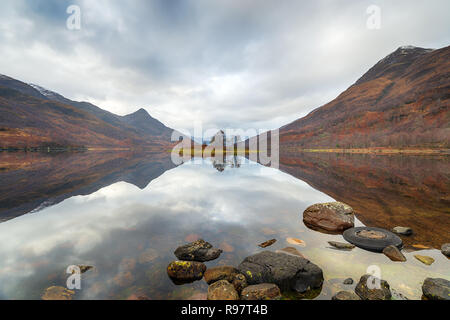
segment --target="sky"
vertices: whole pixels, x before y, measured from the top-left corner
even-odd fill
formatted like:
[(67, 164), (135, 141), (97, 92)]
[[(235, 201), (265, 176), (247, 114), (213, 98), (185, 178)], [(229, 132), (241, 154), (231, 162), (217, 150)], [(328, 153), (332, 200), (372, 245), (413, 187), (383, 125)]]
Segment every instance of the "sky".
[[(336, 1), (313, 0), (309, 1), (229, 0), (131, 0), (126, 2), (118, 0), (2, 0), (0, 14), (0, 73), (28, 83), (33, 83), (57, 92), (71, 99), (91, 102), (104, 109), (120, 115), (129, 114), (142, 108), (171, 128), (191, 132), (195, 125), (201, 124), (204, 130), (216, 128), (226, 129), (261, 130), (274, 129), (291, 122), (332, 100), (351, 85), (378, 61), (401, 46), (408, 45), (430, 48), (440, 48), (450, 45), (450, 2), (446, 0), (418, 1), (370, 1), (358, 0)], [(80, 29), (67, 28), (67, 20), (72, 15), (66, 12), (70, 4), (80, 7)], [(378, 14), (373, 6), (380, 9)]]

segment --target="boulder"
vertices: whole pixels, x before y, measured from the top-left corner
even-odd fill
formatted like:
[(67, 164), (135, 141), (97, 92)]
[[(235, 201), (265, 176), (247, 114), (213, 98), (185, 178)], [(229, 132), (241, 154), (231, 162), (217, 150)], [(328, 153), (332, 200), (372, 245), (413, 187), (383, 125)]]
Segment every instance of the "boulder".
[(392, 233), (393, 232), (397, 234), (408, 236), (413, 234), (413, 230), (411, 228), (407, 227), (406, 227), (397, 226), (392, 229)]
[[(371, 275), (367, 274), (362, 276), (355, 289), (355, 293), (363, 300), (390, 300), (392, 296), (389, 285), (386, 280), (377, 279)], [(377, 282), (379, 282), (379, 286), (377, 289)]]
[(230, 282), (231, 283), (239, 272), (237, 269), (231, 266), (220, 266), (216, 267), (208, 268), (204, 274), (205, 281), (209, 284), (211, 284), (217, 281), (222, 280), (226, 280)]
[(423, 284), (422, 289), (423, 294), (427, 299), (434, 300), (450, 300), (450, 281), (440, 278), (426, 278)]
[(308, 227), (320, 229), (331, 232), (342, 232), (347, 229), (354, 227), (354, 210), (349, 206), (340, 202), (334, 202), (330, 203), (314, 204), (306, 209), (303, 214), (303, 221)]
[(216, 282), (209, 286), (208, 291), (207, 299), (210, 300), (239, 300), (239, 296), (233, 285), (228, 282), (229, 281), (224, 280), (220, 280)]
[(332, 300), (361, 300), (361, 298), (359, 296), (352, 292), (344, 291), (340, 291), (332, 297)]
[(448, 257), (450, 257), (450, 243), (446, 243), (441, 246), (441, 250), (442, 254), (443, 254)]
[(232, 284), (236, 290), (239, 294), (243, 291), (242, 290), (248, 286), (246, 279), (246, 277), (242, 274), (236, 274), (232, 282)]
[(222, 252), (222, 250), (217, 248), (213, 248), (211, 244), (201, 239), (194, 242), (181, 246), (176, 249), (174, 253), (176, 257), (180, 260), (189, 261), (197, 261), (202, 262), (214, 260), (218, 258)]
[(175, 283), (179, 284), (183, 283), (187, 283), (202, 279), (204, 274), (206, 270), (206, 266), (201, 262), (189, 261), (172, 261), (167, 268), (167, 272), (169, 276)]
[(390, 260), (394, 261), (398, 261), (402, 262), (406, 261), (406, 258), (396, 246), (390, 245), (391, 246), (387, 246), (383, 251), (383, 252)]
[(299, 293), (303, 293), (311, 289), (316, 289), (321, 288), (324, 279), (322, 270), (316, 265), (304, 258), (283, 253), (277, 253), (269, 251), (264, 251), (244, 259), (242, 263), (238, 266), (238, 270), (245, 275), (248, 284), (251, 285), (266, 283), (274, 283), (283, 291), (291, 291)]
[(263, 283), (265, 284), (252, 285), (247, 287), (242, 291), (241, 298), (243, 300), (269, 300), (278, 299), (282, 296), (280, 290), (277, 285), (269, 283)]
[(415, 258), (423, 263), (427, 265), (429, 265), (433, 264), (435, 260), (432, 257), (420, 255), (414, 255)]
[(332, 241), (327, 242), (333, 247), (338, 249), (345, 250), (351, 250), (356, 247), (355, 246), (355, 245), (347, 243), (338, 242)]

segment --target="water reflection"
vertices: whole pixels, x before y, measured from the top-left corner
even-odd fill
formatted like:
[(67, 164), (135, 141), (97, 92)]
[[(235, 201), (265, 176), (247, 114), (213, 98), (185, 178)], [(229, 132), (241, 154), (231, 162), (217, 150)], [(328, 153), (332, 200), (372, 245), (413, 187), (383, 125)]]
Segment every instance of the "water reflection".
[[(20, 190), (8, 190), (5, 184), (1, 186), (2, 213), (16, 218), (0, 223), (0, 299), (40, 299), (46, 287), (64, 286), (67, 278), (65, 271), (68, 265), (90, 265), (96, 267), (82, 275), (82, 290), (76, 292), (74, 299), (135, 299), (143, 296), (152, 299), (188, 299), (204, 297), (207, 287), (204, 280), (177, 287), (167, 276), (166, 266), (175, 259), (173, 252), (179, 245), (202, 238), (225, 251), (218, 260), (206, 263), (208, 267), (216, 265), (237, 265), (247, 256), (263, 250), (257, 245), (273, 237), (278, 240), (269, 250), (277, 250), (292, 245), (285, 240), (290, 237), (298, 238), (306, 242), (306, 247), (298, 247), (299, 251), (324, 270), (325, 284), (317, 299), (330, 299), (335, 292), (349, 287), (342, 284), (343, 279), (350, 277), (356, 280), (373, 264), (380, 266), (383, 277), (399, 292), (411, 298), (421, 298), (420, 284), (426, 276), (449, 278), (447, 260), (438, 250), (426, 250), (421, 253), (434, 257), (436, 261), (432, 266), (426, 266), (414, 259), (412, 253), (406, 253), (407, 263), (393, 263), (383, 255), (367, 252), (357, 248), (349, 252), (339, 251), (329, 248), (327, 241), (342, 241), (342, 236), (318, 233), (304, 226), (301, 214), (306, 207), (314, 203), (332, 201), (331, 197), (313, 188), (309, 184), (321, 167), (307, 159), (284, 162), (282, 168), (290, 174), (256, 164), (242, 158), (229, 158), (223, 161), (225, 170), (218, 171), (213, 159), (196, 159), (175, 168), (166, 155), (130, 156), (81, 154), (64, 159), (52, 158), (41, 159), (34, 155), (8, 162), (3, 159), (4, 173), (11, 185), (16, 171), (17, 188), (22, 188), (25, 196), (20, 197)], [(46, 199), (52, 199), (53, 204), (37, 213), (18, 216)], [(291, 172), (309, 173), (304, 182), (293, 176)]]

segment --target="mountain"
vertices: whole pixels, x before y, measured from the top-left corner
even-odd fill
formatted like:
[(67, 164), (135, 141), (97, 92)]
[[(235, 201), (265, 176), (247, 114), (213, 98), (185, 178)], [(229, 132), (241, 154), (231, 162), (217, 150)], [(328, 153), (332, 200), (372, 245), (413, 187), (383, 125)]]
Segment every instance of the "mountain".
[(449, 111), (450, 101), (450, 46), (436, 50), (405, 46), (398, 49), (380, 61), (344, 92), (331, 102), (313, 111), (305, 117), (280, 128), (280, 141), (282, 147), (297, 149), (306, 148), (347, 148), (392, 147), (450, 148), (450, 115)]
[(13, 148), (66, 147), (101, 148), (142, 148), (146, 149), (165, 148), (173, 144), (171, 140), (172, 130), (157, 120), (153, 118), (143, 109), (129, 115), (121, 116), (112, 113), (86, 102), (79, 102), (68, 99), (59, 94), (33, 84), (27, 84), (9, 77), (0, 75), (0, 149)]

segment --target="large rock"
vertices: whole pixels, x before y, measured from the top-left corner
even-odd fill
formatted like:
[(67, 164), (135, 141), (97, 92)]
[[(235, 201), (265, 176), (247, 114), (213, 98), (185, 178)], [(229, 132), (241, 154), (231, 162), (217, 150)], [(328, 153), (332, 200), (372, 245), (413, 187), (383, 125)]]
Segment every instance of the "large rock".
[(241, 298), (243, 300), (271, 300), (280, 298), (281, 294), (280, 290), (277, 285), (269, 283), (263, 283), (265, 284), (252, 285), (247, 287), (242, 291)]
[(433, 300), (450, 300), (450, 281), (440, 278), (426, 278), (422, 287), (422, 291), (424, 296), (428, 299)]
[(208, 291), (207, 299), (210, 300), (239, 300), (239, 296), (233, 285), (228, 282), (229, 281), (224, 280), (220, 280), (216, 282), (209, 286)]
[(332, 297), (332, 300), (361, 300), (359, 296), (352, 292), (344, 291), (340, 291)]
[(176, 249), (174, 253), (176, 257), (180, 260), (191, 261), (197, 261), (201, 262), (210, 261), (218, 258), (223, 250), (215, 248), (209, 243), (201, 239), (194, 242), (181, 246)]
[(450, 243), (446, 243), (441, 246), (441, 250), (442, 254), (443, 254), (448, 257), (450, 257)]
[(393, 261), (398, 261), (403, 262), (407, 260), (406, 258), (396, 246), (390, 245), (391, 246), (387, 246), (383, 251), (384, 254)]
[(354, 210), (349, 206), (340, 202), (334, 202), (330, 203), (314, 204), (306, 209), (303, 214), (303, 221), (308, 227), (320, 229), (331, 232), (342, 232), (347, 229), (354, 227)]
[(206, 266), (201, 262), (189, 261), (172, 261), (167, 268), (167, 272), (170, 278), (176, 283), (187, 283), (202, 279), (204, 274), (206, 270)]
[(302, 257), (281, 253), (277, 253), (269, 251), (264, 251), (244, 259), (242, 263), (238, 266), (238, 270), (246, 276), (247, 282), (250, 285), (265, 283), (274, 283), (283, 291), (292, 291), (300, 293), (304, 293), (310, 289), (314, 289), (321, 288), (323, 281), (323, 272), (319, 267), (308, 260)]
[(205, 281), (209, 284), (213, 283), (220, 280), (226, 280), (230, 282), (231, 283), (239, 272), (237, 269), (231, 266), (217, 266), (219, 267), (214, 267), (207, 269), (204, 275)]
[[(361, 277), (360, 280), (355, 289), (355, 293), (363, 300), (390, 300), (392, 296), (389, 284), (385, 280), (377, 279), (373, 278), (375, 277), (367, 274)], [(378, 280), (380, 285), (378, 288), (369, 289), (369, 285), (376, 286)], [(369, 277), (374, 277), (370, 280)]]
[(246, 277), (242, 274), (236, 274), (232, 282), (232, 284), (236, 290), (239, 294), (248, 286), (246, 279)]

